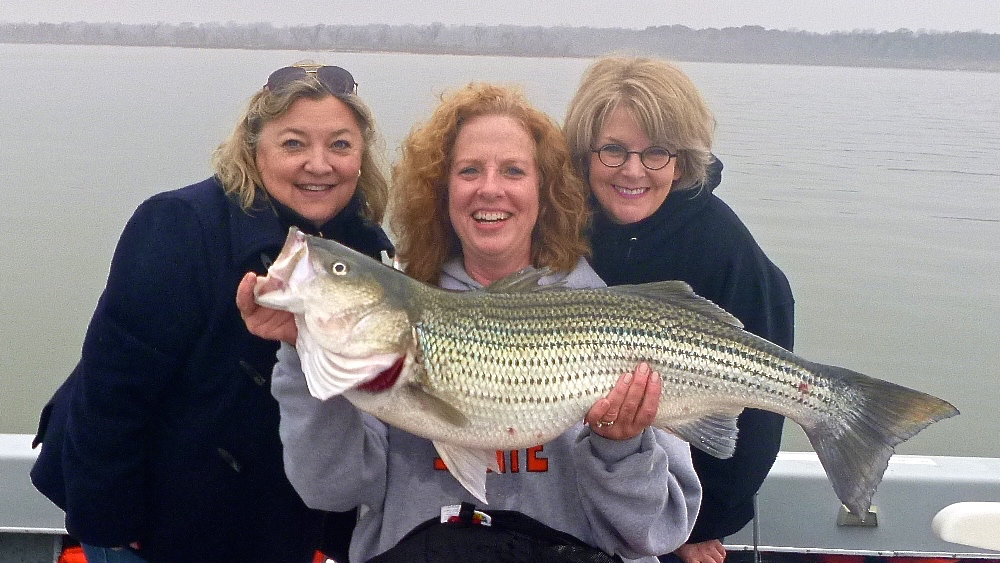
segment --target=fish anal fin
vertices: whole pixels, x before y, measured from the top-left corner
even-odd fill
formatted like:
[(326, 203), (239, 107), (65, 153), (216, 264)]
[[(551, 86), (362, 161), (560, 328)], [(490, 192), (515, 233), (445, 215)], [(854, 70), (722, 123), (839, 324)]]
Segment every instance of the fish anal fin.
[(672, 422), (667, 429), (691, 444), (692, 446), (720, 459), (726, 459), (732, 457), (735, 452), (738, 431), (737, 419), (741, 411), (714, 413), (695, 419), (678, 422)]
[(605, 291), (641, 296), (690, 310), (716, 320), (740, 328), (744, 328), (741, 321), (711, 301), (696, 294), (690, 286), (685, 282), (677, 280), (664, 281), (633, 285), (623, 285), (607, 288)]
[(487, 470), (492, 469), (495, 473), (500, 471), (498, 464), (495, 450), (480, 450), (434, 441), (433, 443), (439, 455), (451, 474), (458, 480), (460, 484), (481, 502), (487, 505), (485, 486)]

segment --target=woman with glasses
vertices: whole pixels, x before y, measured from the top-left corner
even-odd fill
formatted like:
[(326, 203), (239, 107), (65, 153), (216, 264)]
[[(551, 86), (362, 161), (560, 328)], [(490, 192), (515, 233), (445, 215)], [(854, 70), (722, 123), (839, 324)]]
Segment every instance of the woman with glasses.
[(380, 168), (372, 113), (356, 94), (355, 78), (341, 67), (301, 64), (277, 70), (251, 98), (231, 134), (213, 153), (214, 177), (187, 187), (159, 194), (142, 203), (125, 226), (112, 261), (107, 284), (90, 323), (79, 364), (43, 412), (39, 435), (43, 448), (31, 475), (36, 487), (66, 511), (66, 530), (82, 543), (89, 561), (209, 562), (240, 561), (285, 563), (313, 561), (325, 522), (341, 534), (338, 558), (345, 554), (355, 514), (329, 515), (306, 507), (285, 476), (278, 430), (279, 410), (269, 388), (277, 344), (248, 333), (233, 298), (239, 281), (248, 270), (263, 272), (279, 251), (291, 226), (339, 241), (373, 257), (393, 250), (380, 224), (387, 201), (387, 182)]
[[(647, 58), (608, 57), (597, 60), (586, 70), (566, 115), (564, 129), (576, 168), (590, 186), (594, 216), (590, 237), (594, 270), (610, 285), (632, 284), (666, 280), (684, 280), (698, 294), (718, 304), (739, 319), (747, 330), (791, 350), (793, 339), (793, 297), (785, 276), (766, 256), (737, 215), (713, 192), (721, 182), (722, 164), (711, 154), (714, 118), (694, 84), (681, 70), (667, 63)], [(682, 559), (685, 563), (721, 563), (726, 554), (721, 539), (740, 530), (753, 516), (753, 498), (774, 461), (780, 445), (783, 417), (766, 411), (746, 409), (740, 417), (736, 454), (724, 461), (692, 448), (694, 462), (704, 490), (700, 512), (688, 543), (660, 560)]]
[[(310, 396), (295, 348), (286, 344), (279, 349), (273, 391), (281, 406), (287, 473), (307, 504), (330, 511), (362, 506), (351, 549), (351, 561), (435, 561), (484, 561), (613, 562), (621, 556), (655, 562), (655, 555), (679, 546), (689, 534), (700, 493), (686, 443), (649, 425), (658, 409), (660, 378), (645, 365), (622, 377), (606, 398), (599, 400), (581, 422), (556, 439), (525, 450), (496, 453), (502, 471), (486, 475), (487, 505), (475, 507), (493, 521), (489, 528), (475, 525), (485, 518), (470, 505), (478, 502), (446, 469), (431, 441), (383, 424), (339, 396), (323, 401)], [(572, 288), (604, 286), (583, 257), (587, 250), (584, 234), (589, 215), (585, 187), (572, 168), (564, 137), (553, 120), (529, 104), (517, 90), (488, 84), (471, 84), (446, 96), (427, 122), (415, 128), (403, 143), (402, 156), (394, 171), (390, 218), (406, 273), (421, 281), (456, 291), (477, 290), (524, 268), (548, 266), (554, 271), (540, 283), (560, 283)], [(296, 334), (278, 330), (291, 315), (262, 308), (252, 303), (253, 274), (241, 286), (238, 301), (253, 332), (295, 343)], [(450, 515), (460, 523), (440, 523)]]

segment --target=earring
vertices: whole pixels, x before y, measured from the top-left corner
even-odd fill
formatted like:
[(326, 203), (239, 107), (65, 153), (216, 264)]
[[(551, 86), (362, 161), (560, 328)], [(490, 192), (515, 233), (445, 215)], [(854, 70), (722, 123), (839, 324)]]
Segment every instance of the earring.
[(358, 174), (358, 178), (360, 178), (362, 174), (362, 172), (359, 168)]

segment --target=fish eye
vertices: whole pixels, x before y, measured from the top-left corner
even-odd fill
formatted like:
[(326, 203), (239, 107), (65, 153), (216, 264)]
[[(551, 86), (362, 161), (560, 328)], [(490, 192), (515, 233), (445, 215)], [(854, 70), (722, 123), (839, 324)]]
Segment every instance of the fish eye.
[(330, 269), (333, 274), (338, 276), (342, 276), (348, 274), (349, 268), (347, 264), (343, 262), (334, 262)]

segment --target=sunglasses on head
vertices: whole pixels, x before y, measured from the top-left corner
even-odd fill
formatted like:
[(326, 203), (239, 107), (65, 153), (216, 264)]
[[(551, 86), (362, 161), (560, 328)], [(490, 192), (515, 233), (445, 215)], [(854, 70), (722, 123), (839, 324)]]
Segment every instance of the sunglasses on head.
[(290, 66), (278, 69), (269, 75), (265, 88), (273, 92), (277, 91), (296, 81), (300, 80), (310, 74), (316, 77), (319, 83), (332, 94), (356, 94), (358, 85), (349, 71), (337, 66), (320, 66), (310, 67)]

